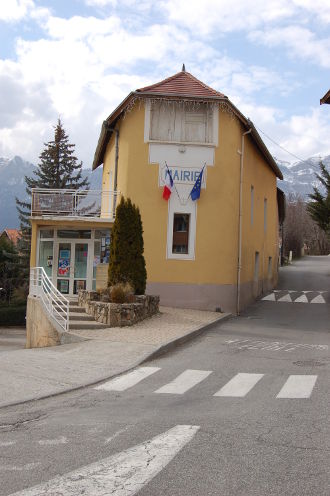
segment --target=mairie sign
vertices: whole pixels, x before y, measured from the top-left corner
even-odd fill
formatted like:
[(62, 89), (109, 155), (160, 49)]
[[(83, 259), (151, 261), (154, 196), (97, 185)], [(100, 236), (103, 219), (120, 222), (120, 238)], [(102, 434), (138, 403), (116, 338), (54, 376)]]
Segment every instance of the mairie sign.
[[(174, 184), (181, 184), (192, 185), (196, 182), (203, 167), (199, 168), (175, 167), (168, 166), (168, 169), (165, 165), (164, 167), (160, 168), (160, 186), (164, 185), (169, 169), (173, 180)], [(204, 170), (202, 182), (202, 187), (205, 188), (206, 168)]]

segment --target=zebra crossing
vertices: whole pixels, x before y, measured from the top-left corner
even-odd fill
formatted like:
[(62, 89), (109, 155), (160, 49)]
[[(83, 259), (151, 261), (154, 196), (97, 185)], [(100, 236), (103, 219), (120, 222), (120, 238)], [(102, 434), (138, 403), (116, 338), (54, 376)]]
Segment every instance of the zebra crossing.
[(329, 296), (329, 291), (317, 291), (307, 290), (303, 291), (289, 290), (274, 290), (274, 291), (262, 298), (261, 297), (261, 301), (268, 301), (290, 303), (297, 303), (320, 304), (324, 304), (328, 302)]
[[(233, 377), (216, 392), (212, 396), (217, 397), (245, 398), (261, 381), (266, 375), (259, 373), (247, 373), (239, 372)], [(171, 381), (152, 392), (156, 394), (182, 395), (189, 391), (194, 387), (208, 378), (214, 371), (204, 370), (187, 369)], [(317, 375), (309, 375), (301, 374), (299, 375), (290, 375), (285, 381), (281, 389), (276, 396), (277, 399), (307, 399), (311, 396), (317, 380)], [(110, 392), (123, 392), (132, 388), (148, 377), (153, 375), (162, 369), (159, 367), (140, 367), (132, 371), (110, 380), (94, 388), (96, 390)]]

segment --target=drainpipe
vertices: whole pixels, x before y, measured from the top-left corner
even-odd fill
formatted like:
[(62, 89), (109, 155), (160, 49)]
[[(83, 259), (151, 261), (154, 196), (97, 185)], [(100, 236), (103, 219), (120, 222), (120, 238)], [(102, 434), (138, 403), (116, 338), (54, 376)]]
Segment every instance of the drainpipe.
[(115, 158), (114, 179), (114, 189), (113, 210), (113, 214), (115, 215), (116, 206), (117, 200), (117, 194), (116, 196), (117, 189), (118, 169), (119, 146), (119, 131), (118, 129), (114, 129), (115, 135)]
[(113, 206), (113, 213), (115, 214), (117, 199), (115, 192), (117, 191), (118, 174), (118, 170), (119, 148), (119, 130), (112, 127), (108, 125), (109, 124), (105, 121), (103, 122), (105, 130), (111, 133), (115, 133), (115, 156), (114, 177), (114, 186), (113, 191), (114, 189)]
[(242, 208), (243, 186), (243, 177), (244, 155), (244, 139), (246, 135), (252, 133), (252, 128), (242, 134), (241, 150), (237, 150), (240, 156), (240, 180), (239, 201), (239, 205), (238, 240), (238, 255), (237, 278), (237, 300), (236, 304), (237, 314), (238, 316), (240, 313), (240, 287), (241, 279), (242, 257)]

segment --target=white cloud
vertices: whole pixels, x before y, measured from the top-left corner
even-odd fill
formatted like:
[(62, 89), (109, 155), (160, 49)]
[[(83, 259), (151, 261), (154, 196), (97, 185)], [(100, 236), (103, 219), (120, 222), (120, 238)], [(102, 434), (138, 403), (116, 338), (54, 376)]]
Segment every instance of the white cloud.
[(47, 8), (37, 7), (33, 0), (0, 0), (0, 21), (9, 22), (14, 22), (21, 21), (22, 19), (30, 17), (38, 20), (39, 19), (48, 16), (49, 11)]
[[(16, 61), (0, 61), (0, 90), (7, 95), (0, 110), (0, 154), (19, 154), (35, 163), (45, 141), (51, 139), (56, 118), (60, 115), (72, 141), (77, 145), (77, 155), (88, 167), (93, 158), (101, 123), (130, 91), (155, 82), (180, 70), (185, 61), (187, 70), (211, 86), (227, 94), (243, 113), (254, 121), (257, 125), (290, 149), (305, 157), (318, 152), (329, 129), (321, 114), (310, 111), (302, 116), (296, 115), (291, 119), (275, 105), (261, 103), (260, 95), (285, 95), (299, 87), (300, 83), (292, 80), (292, 74), (281, 73), (257, 63), (250, 64), (225, 54), (225, 43), (214, 46), (211, 30), (224, 33), (233, 30), (245, 31), (254, 28), (250, 40), (272, 46), (281, 42), (296, 56), (295, 50), (301, 49), (302, 56), (310, 58), (313, 49), (323, 64), (328, 46), (325, 39), (321, 42), (307, 27), (294, 26), (294, 30), (275, 25), (284, 18), (288, 19), (299, 11), (317, 13), (312, 4), (306, 0), (285, 1), (273, 0), (267, 3), (257, 0), (252, 9), (250, 2), (217, 0), (205, 0), (205, 3), (185, 0), (175, 4), (173, 0), (161, 4), (168, 17), (160, 25), (147, 18), (142, 28), (140, 22), (135, 23), (135, 1), (125, 0), (120, 3), (120, 8), (127, 7), (127, 14), (116, 10), (116, 0), (88, 0), (89, 4), (102, 8), (111, 7), (112, 14), (102, 18), (75, 16), (68, 19), (53, 16), (29, 0), (24, 0), (28, 7), (24, 15), (31, 17), (43, 16), (44, 37), (33, 41), (21, 37), (16, 43)], [(315, 128), (312, 140), (301, 138), (301, 127), (307, 123), (309, 116)], [(152, 2), (139, 2), (139, 8), (151, 8)], [(269, 25), (267, 31), (262, 31), (265, 24)], [(128, 10), (133, 5), (134, 13)]]
[(310, 29), (293, 25), (289, 27), (268, 29), (264, 31), (256, 31), (250, 33), (249, 38), (252, 41), (256, 41), (261, 44), (271, 47), (285, 45), (288, 49), (289, 56), (307, 59), (317, 63), (326, 68), (330, 68), (330, 61), (329, 57), (330, 49), (330, 37), (321, 39), (319, 39)]
[(162, 8), (168, 13), (170, 20), (174, 21), (182, 25), (205, 35), (215, 30), (219, 33), (226, 33), (239, 30), (247, 31), (251, 29), (255, 29), (260, 25), (288, 18), (294, 14), (295, 8), (292, 2), (284, 0), (254, 0), (253, 2), (238, 0), (206, 0), (202, 1), (198, 0), (181, 0), (178, 2), (175, 0), (165, 0), (161, 2)]

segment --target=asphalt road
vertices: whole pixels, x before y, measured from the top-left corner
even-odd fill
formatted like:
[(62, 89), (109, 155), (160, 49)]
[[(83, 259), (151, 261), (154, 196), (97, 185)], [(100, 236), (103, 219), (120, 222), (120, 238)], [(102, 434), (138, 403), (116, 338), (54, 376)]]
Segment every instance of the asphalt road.
[(330, 257), (311, 257), (282, 270), (277, 292), (270, 294), (271, 299), (258, 301), (240, 316), (218, 326), (200, 338), (158, 359), (148, 362), (139, 370), (96, 388), (90, 388), (19, 407), (0, 410), (0, 495), (9, 495), (17, 492), (21, 496), (54, 495), (105, 495), (126, 496), (137, 493), (142, 496), (278, 496), (330, 496), (330, 425), (329, 421), (330, 357)]

